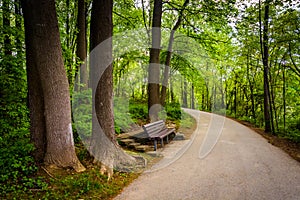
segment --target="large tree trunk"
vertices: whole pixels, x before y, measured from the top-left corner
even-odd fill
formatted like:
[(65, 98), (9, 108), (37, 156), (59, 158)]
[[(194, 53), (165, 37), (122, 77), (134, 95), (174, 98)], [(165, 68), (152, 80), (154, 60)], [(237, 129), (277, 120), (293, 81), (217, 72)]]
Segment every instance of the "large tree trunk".
[[(33, 120), (43, 120), (43, 114), (45, 117), (45, 123), (36, 121), (32, 121), (31, 131), (35, 129), (37, 123), (38, 133), (33, 132), (34, 137), (38, 136), (47, 138), (47, 145), (44, 160), (44, 164), (48, 166), (52, 165), (59, 167), (71, 167), (79, 172), (85, 170), (75, 154), (75, 149), (72, 130), (71, 119), (71, 112), (69, 87), (62, 57), (62, 52), (59, 35), (58, 23), (56, 13), (54, 0), (41, 0), (27, 1), (23, 0), (22, 3), (24, 13), (25, 29), (25, 39), (27, 51), (26, 54), (29, 82), (31, 82), (29, 89), (31, 89), (38, 84), (42, 87), (37, 90), (28, 92), (31, 93), (31, 99), (37, 98), (36, 102), (40, 104), (44, 103), (44, 107), (41, 105), (30, 104), (31, 116), (35, 113), (39, 116)], [(43, 131), (43, 124), (45, 124), (47, 134), (40, 132)], [(43, 95), (43, 99), (38, 98), (37, 95)], [(41, 144), (35, 144), (41, 146), (45, 144), (40, 140)]]
[(149, 117), (151, 121), (155, 121), (158, 120), (158, 113), (160, 109), (159, 105), (160, 103), (159, 93), (160, 73), (160, 56), (161, 34), (161, 28), (162, 6), (162, 0), (155, 0), (154, 3), (154, 7), (152, 25), (152, 46), (150, 50), (150, 55), (148, 79), (148, 103)]
[(26, 46), (26, 69), (27, 73), (28, 95), (28, 104), (30, 111), (30, 127), (31, 139), (35, 146), (34, 157), (37, 163), (42, 164), (44, 160), (47, 145), (46, 132), (46, 124), (44, 114), (44, 97), (38, 70), (34, 60), (34, 48), (32, 44), (35, 42), (31, 40), (34, 38), (30, 36), (34, 35), (33, 30), (30, 24), (25, 22), (25, 26), (26, 26), (25, 30)]
[(90, 45), (91, 49), (90, 60), (91, 69), (90, 70), (92, 91), (93, 95), (93, 124), (92, 139), (90, 148), (90, 152), (94, 157), (96, 162), (101, 162), (102, 166), (102, 172), (107, 171), (109, 176), (111, 176), (114, 168), (121, 170), (128, 170), (128, 167), (132, 167), (135, 163), (135, 159), (124, 152), (122, 150), (119, 146), (116, 141), (114, 127), (113, 102), (113, 81), (112, 77), (113, 73), (112, 58), (112, 30), (113, 26), (112, 21), (112, 12), (113, 4), (112, 0), (94, 0), (92, 5), (91, 26), (91, 36)]

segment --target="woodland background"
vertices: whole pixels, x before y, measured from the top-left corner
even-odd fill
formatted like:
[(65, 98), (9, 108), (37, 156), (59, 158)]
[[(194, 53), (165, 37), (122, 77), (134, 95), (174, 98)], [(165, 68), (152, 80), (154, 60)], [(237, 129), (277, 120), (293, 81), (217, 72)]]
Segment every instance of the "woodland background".
[[(289, 0), (279, 1), (275, 0), (255, 1), (195, 1), (171, 0), (165, 1), (125, 0), (110, 1), (113, 6), (111, 28), (111, 34), (116, 35), (129, 30), (141, 29), (146, 30), (145, 40), (151, 47), (151, 27), (161, 27), (163, 31), (162, 49), (156, 53), (156, 60), (150, 59), (154, 48), (128, 52), (114, 59), (111, 73), (112, 77), (114, 100), (115, 108), (113, 121), (115, 133), (127, 132), (135, 124), (140, 125), (149, 122), (148, 109), (150, 104), (161, 103), (165, 108), (169, 120), (177, 120), (181, 118), (180, 107), (184, 107), (222, 114), (250, 122), (258, 127), (264, 128), (266, 132), (300, 143), (300, 137), (300, 26), (300, 5), (298, 1)], [(24, 8), (19, 0), (0, 0), (0, 25), (1, 29), (0, 42), (0, 98), (1, 128), (0, 145), (1, 193), (27, 188), (44, 186), (44, 181), (32, 177), (45, 157), (37, 155), (31, 128), (33, 122), (30, 118), (30, 86), (27, 81), (32, 77), (25, 52), (29, 51), (25, 41)], [(69, 91), (65, 93), (72, 100), (73, 92), (79, 89), (73, 87), (81, 65), (88, 54), (100, 41), (95, 41), (92, 36), (93, 6), (92, 0), (56, 0), (55, 5), (57, 16), (49, 19), (58, 24), (62, 59)], [(148, 68), (149, 63), (162, 63), (158, 70), (159, 83), (165, 81), (167, 87), (156, 86), (157, 95), (154, 99), (147, 81), (151, 73)], [(180, 40), (180, 35), (190, 38), (197, 43), (197, 47), (192, 46), (188, 49), (170, 49), (170, 42)], [(80, 88), (89, 85), (87, 76), (89, 72), (82, 68), (80, 72)], [(82, 113), (82, 129), (88, 129), (87, 122), (92, 119)], [(156, 16), (155, 5), (161, 5), (161, 18)], [(73, 126), (75, 144), (81, 142)], [(122, 107), (124, 98), (129, 100), (129, 108)], [(58, 70), (50, 76), (61, 76)], [(92, 92), (87, 90), (80, 95), (88, 95)], [(170, 70), (166, 70), (165, 66), (170, 66)], [(101, 123), (107, 123), (105, 117)], [(104, 11), (98, 11), (105, 15)], [(85, 110), (81, 107), (77, 109)]]

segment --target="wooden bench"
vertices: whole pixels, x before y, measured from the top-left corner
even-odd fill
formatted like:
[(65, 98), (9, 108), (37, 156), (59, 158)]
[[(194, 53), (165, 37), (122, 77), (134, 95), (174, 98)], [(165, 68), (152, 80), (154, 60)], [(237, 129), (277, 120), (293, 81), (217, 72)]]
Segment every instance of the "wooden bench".
[(147, 135), (149, 139), (154, 141), (154, 149), (156, 152), (157, 148), (157, 142), (159, 139), (163, 148), (164, 144), (163, 140), (166, 136), (166, 141), (168, 144), (169, 140), (169, 135), (176, 132), (174, 128), (170, 129), (166, 127), (164, 121), (162, 120), (151, 123), (147, 124), (143, 126), (142, 127), (144, 131)]

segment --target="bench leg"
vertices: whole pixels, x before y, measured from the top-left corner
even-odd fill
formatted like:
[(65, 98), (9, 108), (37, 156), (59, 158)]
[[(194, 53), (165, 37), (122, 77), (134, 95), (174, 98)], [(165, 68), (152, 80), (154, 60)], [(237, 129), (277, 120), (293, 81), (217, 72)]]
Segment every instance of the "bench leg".
[(167, 134), (166, 139), (166, 143), (169, 143), (169, 139)]
[(158, 150), (157, 149), (157, 140), (155, 138), (154, 143), (154, 151)]
[(161, 146), (164, 147), (163, 138), (161, 138)]

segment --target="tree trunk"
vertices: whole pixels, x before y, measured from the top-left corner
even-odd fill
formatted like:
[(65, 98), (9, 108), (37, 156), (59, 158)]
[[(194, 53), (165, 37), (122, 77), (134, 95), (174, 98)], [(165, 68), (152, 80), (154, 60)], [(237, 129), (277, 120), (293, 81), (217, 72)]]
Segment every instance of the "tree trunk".
[(160, 107), (158, 106), (160, 103), (159, 93), (160, 73), (160, 56), (161, 34), (161, 28), (162, 6), (162, 0), (154, 0), (154, 7), (152, 25), (152, 46), (150, 50), (150, 55), (148, 79), (148, 105), (149, 117), (151, 121), (157, 121), (158, 119), (158, 112), (160, 111)]
[(234, 85), (234, 111), (235, 119), (237, 116), (237, 82), (236, 78), (237, 80), (237, 75), (235, 76)]
[[(256, 120), (255, 107), (254, 97), (254, 93), (253, 89), (254, 91), (253, 83), (250, 78), (251, 77), (250, 74), (250, 62), (249, 58), (250, 54), (249, 56), (249, 52), (248, 50), (247, 57), (247, 78), (249, 86), (250, 92), (251, 107), (251, 111), (253, 119)], [(254, 77), (253, 74), (252, 77)]]
[(283, 86), (282, 90), (283, 100), (283, 110), (284, 108), (283, 115), (283, 121), (284, 135), (286, 132), (286, 79), (285, 70), (285, 66), (284, 64), (282, 68), (283, 74), (282, 72)]
[(171, 80), (174, 80), (170, 78), (170, 82), (169, 80), (170, 84), (170, 100), (171, 102), (175, 102), (175, 97), (173, 89), (173, 81)]
[(3, 45), (4, 53), (6, 56), (10, 56), (12, 55), (11, 44), (10, 34), (9, 30), (10, 26), (10, 12), (11, 14), (10, 7), (10, 1), (8, 0), (3, 0), (2, 8), (3, 12), (3, 27), (4, 41)]
[(184, 78), (183, 82), (182, 95), (183, 105), (181, 105), (185, 108), (188, 108), (187, 92), (187, 82), (185, 78)]
[[(42, 119), (43, 114), (45, 117), (46, 134), (42, 134), (43, 125), (39, 126), (39, 131), (34, 137), (40, 134), (47, 138), (47, 145), (44, 160), (45, 166), (53, 165), (59, 167), (71, 167), (79, 172), (85, 170), (75, 154), (75, 149), (72, 130), (71, 119), (71, 111), (69, 87), (62, 57), (62, 52), (59, 35), (58, 23), (56, 13), (54, 0), (41, 0), (27, 1), (23, 0), (22, 3), (24, 13), (25, 29), (25, 40), (28, 51), (26, 52), (28, 74), (29, 80), (33, 80), (29, 88), (30, 89), (38, 83), (41, 87), (41, 91), (34, 90), (31, 95), (33, 98), (37, 95), (43, 95), (44, 106), (41, 111), (41, 105), (36, 106), (32, 104), (30, 109), (32, 115), (36, 112), (41, 112), (37, 118)], [(40, 122), (34, 121), (31, 130), (35, 129), (34, 125)], [(35, 101), (41, 103), (41, 99)], [(42, 146), (45, 144), (37, 144)], [(42, 93), (37, 93), (42, 91)]]
[(195, 109), (195, 105), (194, 92), (194, 86), (192, 83), (191, 92), (191, 109)]
[(80, 87), (83, 89), (87, 89), (88, 85), (88, 76), (87, 65), (83, 62), (85, 61), (87, 52), (86, 51), (86, 24), (85, 5), (85, 0), (79, 0), (78, 3), (78, 8), (77, 25), (78, 29), (77, 38), (77, 47), (76, 54), (79, 59), (79, 62), (81, 62), (80, 71), (80, 75), (79, 73), (80, 79)]
[[(21, 9), (20, 0), (16, 0), (14, 1), (15, 9), (15, 25), (18, 31), (21, 31), (22, 29), (22, 22)], [(22, 51), (23, 53), (22, 48), (23, 48), (22, 46), (23, 44), (21, 40), (22, 40), (20, 36), (16, 36), (15, 39), (15, 44), (17, 53), (17, 57), (20, 59), (22, 59)]]
[[(90, 47), (91, 47), (90, 62), (91, 68), (90, 70), (92, 91), (93, 95), (93, 128), (90, 152), (94, 157), (96, 162), (100, 162), (102, 164), (102, 168), (101, 172), (107, 171), (112, 173), (112, 169), (115, 168), (121, 170), (126, 166), (131, 166), (135, 163), (135, 159), (124, 152), (122, 150), (117, 143), (115, 136), (114, 126), (113, 103), (113, 84), (112, 45), (112, 31), (113, 27), (112, 20), (112, 16), (113, 0), (94, 0), (92, 5)], [(113, 174), (107, 174), (110, 176)]]
[[(260, 4), (259, 6), (259, 11), (260, 29), (260, 38), (261, 50), (262, 58), (264, 69), (263, 73), (264, 75), (264, 111), (265, 127), (265, 131), (268, 132), (272, 132), (271, 127), (271, 117), (270, 100), (269, 79), (268, 80), (269, 72), (269, 62), (268, 64), (269, 56), (269, 50), (268, 43), (269, 35), (268, 37), (269, 31), (268, 32), (269, 20), (269, 0), (265, 3), (264, 23), (263, 25), (263, 29), (262, 31), (261, 12), (261, 5)], [(259, 5), (261, 2), (262, 1), (259, 1)]]
[(183, 15), (183, 12), (185, 8), (189, 2), (189, 0), (185, 0), (183, 7), (180, 11), (179, 14), (177, 21), (171, 31), (169, 39), (168, 50), (165, 63), (162, 85), (160, 99), (162, 105), (165, 105), (166, 95), (166, 91), (168, 83), (169, 76), (170, 66), (171, 61), (173, 44), (174, 38), (174, 34), (175, 32), (179, 27), (181, 23)]
[[(33, 37), (32, 37), (34, 33), (33, 28), (25, 19), (25, 25), (26, 59), (27, 82), (28, 86), (28, 104), (30, 112), (30, 126), (31, 140), (35, 147), (34, 153), (33, 153), (35, 160), (38, 164), (43, 164), (47, 146), (46, 131), (46, 124), (44, 114), (44, 97), (38, 70), (34, 60), (34, 48), (32, 44), (34, 44)], [(26, 16), (26, 10), (24, 10)]]

